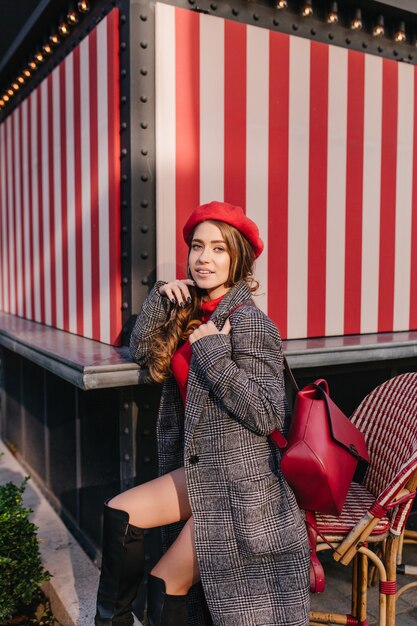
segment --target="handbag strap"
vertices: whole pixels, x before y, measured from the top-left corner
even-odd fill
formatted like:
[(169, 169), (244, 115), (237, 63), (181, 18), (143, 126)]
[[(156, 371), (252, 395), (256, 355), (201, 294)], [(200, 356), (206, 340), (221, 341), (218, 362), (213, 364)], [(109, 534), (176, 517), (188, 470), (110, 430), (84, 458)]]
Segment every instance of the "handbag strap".
[(296, 393), (300, 391), (299, 387), (296, 381), (292, 371), (284, 354), (283, 358), (284, 372), (287, 376), (287, 377)]

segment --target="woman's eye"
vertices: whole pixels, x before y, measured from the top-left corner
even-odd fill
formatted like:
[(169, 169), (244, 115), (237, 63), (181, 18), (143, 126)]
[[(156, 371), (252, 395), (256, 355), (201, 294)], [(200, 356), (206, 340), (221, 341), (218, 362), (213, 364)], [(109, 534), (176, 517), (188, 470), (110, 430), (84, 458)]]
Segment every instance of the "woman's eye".
[(216, 252), (225, 252), (225, 248), (221, 247), (218, 247), (214, 248)]
[(202, 247), (198, 244), (192, 244), (192, 249), (195, 250), (199, 249)]

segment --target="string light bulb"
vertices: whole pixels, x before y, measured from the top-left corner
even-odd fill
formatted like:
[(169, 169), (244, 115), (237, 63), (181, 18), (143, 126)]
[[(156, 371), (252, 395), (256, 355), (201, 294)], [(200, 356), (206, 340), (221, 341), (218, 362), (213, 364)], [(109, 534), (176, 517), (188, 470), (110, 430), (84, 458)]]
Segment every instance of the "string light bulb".
[(64, 21), (59, 26), (58, 30), (60, 35), (64, 37), (68, 36), (70, 31), (69, 28), (68, 24)]
[(282, 10), (287, 9), (288, 5), (288, 4), (287, 0), (278, 0), (276, 3), (276, 8), (280, 10)]
[(53, 51), (51, 45), (49, 43), (45, 43), (42, 48), (44, 53), (48, 55), (52, 54)]
[(327, 19), (327, 23), (330, 24), (336, 24), (338, 21), (338, 9), (337, 2), (332, 2), (329, 13), (328, 12)]
[(23, 84), (25, 80), (23, 76), (19, 76), (17, 79), (20, 84)]
[(77, 14), (76, 11), (72, 10), (70, 10), (67, 15), (67, 20), (70, 25), (74, 25), (78, 23), (79, 19)]
[(15, 81), (12, 85), (13, 88), (16, 92), (20, 87), (20, 85), (16, 82)]
[(352, 30), (356, 30), (358, 31), (362, 30), (363, 25), (362, 20), (362, 12), (360, 8), (359, 8), (357, 9), (356, 9), (354, 17), (351, 23), (351, 26)]
[(6, 94), (3, 95), (3, 100), (6, 102), (8, 102), (10, 98), (8, 98), (10, 97)]
[(23, 72), (23, 73), (28, 79), (31, 75), (31, 72), (27, 69), (26, 68)]
[(33, 70), (36, 70), (37, 69), (37, 65), (34, 61), (30, 61), (29, 63), (29, 67)]
[(397, 30), (395, 34), (394, 38), (397, 43), (404, 43), (406, 40), (405, 25), (404, 21), (401, 21)]
[(78, 3), (78, 8), (79, 12), (84, 13), (88, 12), (90, 10), (90, 6), (88, 1), (86, 0), (80, 0)]
[(5, 101), (2, 99), (0, 99), (0, 107), (3, 107), (5, 105)]
[(37, 52), (35, 56), (35, 61), (39, 62), (37, 63), (42, 63), (44, 60), (44, 58), (41, 52)]
[(12, 89), (10, 87), (7, 91), (7, 93), (10, 97), (13, 96), (14, 93)]
[(313, 14), (312, 0), (306, 0), (304, 3), (302, 10), (302, 16), (305, 17), (311, 17)]
[(379, 15), (377, 19), (377, 21), (373, 29), (373, 33), (374, 37), (382, 37), (385, 33), (384, 19), (383, 15)]
[(54, 46), (57, 46), (60, 42), (59, 36), (55, 33), (53, 33), (49, 38), (50, 43)]

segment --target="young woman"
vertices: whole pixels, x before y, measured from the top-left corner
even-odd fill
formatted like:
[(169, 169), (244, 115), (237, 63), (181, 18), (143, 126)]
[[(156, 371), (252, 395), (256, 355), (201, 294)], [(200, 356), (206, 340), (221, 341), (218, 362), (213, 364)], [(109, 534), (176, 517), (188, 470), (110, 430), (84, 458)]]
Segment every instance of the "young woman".
[(148, 620), (150, 626), (308, 626), (309, 553), (305, 525), (293, 495), (279, 470), (279, 452), (267, 435), (276, 428), (284, 428), (286, 402), (283, 383), (281, 341), (274, 323), (255, 305), (251, 297), (258, 285), (253, 277), (253, 264), (264, 248), (257, 227), (240, 208), (216, 201), (196, 208), (184, 226), (184, 238), (189, 246), (188, 279), (156, 283), (141, 309), (131, 339), (131, 355), (142, 367), (148, 367), (152, 380), (164, 382), (157, 428), (160, 477), (117, 496), (105, 505), (102, 571), (98, 595), (96, 626), (133, 624), (131, 608), (143, 571), (143, 529), (162, 526), (166, 552), (152, 570), (148, 581)]

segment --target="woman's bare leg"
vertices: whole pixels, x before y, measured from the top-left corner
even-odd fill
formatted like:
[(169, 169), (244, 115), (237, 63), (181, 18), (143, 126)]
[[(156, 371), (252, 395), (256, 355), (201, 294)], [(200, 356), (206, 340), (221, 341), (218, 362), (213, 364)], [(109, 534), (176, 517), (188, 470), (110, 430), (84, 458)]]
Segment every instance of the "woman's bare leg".
[(193, 518), (190, 517), (176, 540), (153, 568), (151, 574), (164, 580), (166, 585), (166, 593), (172, 595), (183, 595), (187, 594), (191, 586), (200, 580), (200, 575), (196, 556), (194, 536), (194, 525)]
[(121, 493), (110, 500), (107, 506), (128, 512), (129, 518), (129, 523), (140, 528), (152, 528), (191, 518), (191, 514), (186, 485), (184, 468), (180, 468), (165, 475)]

